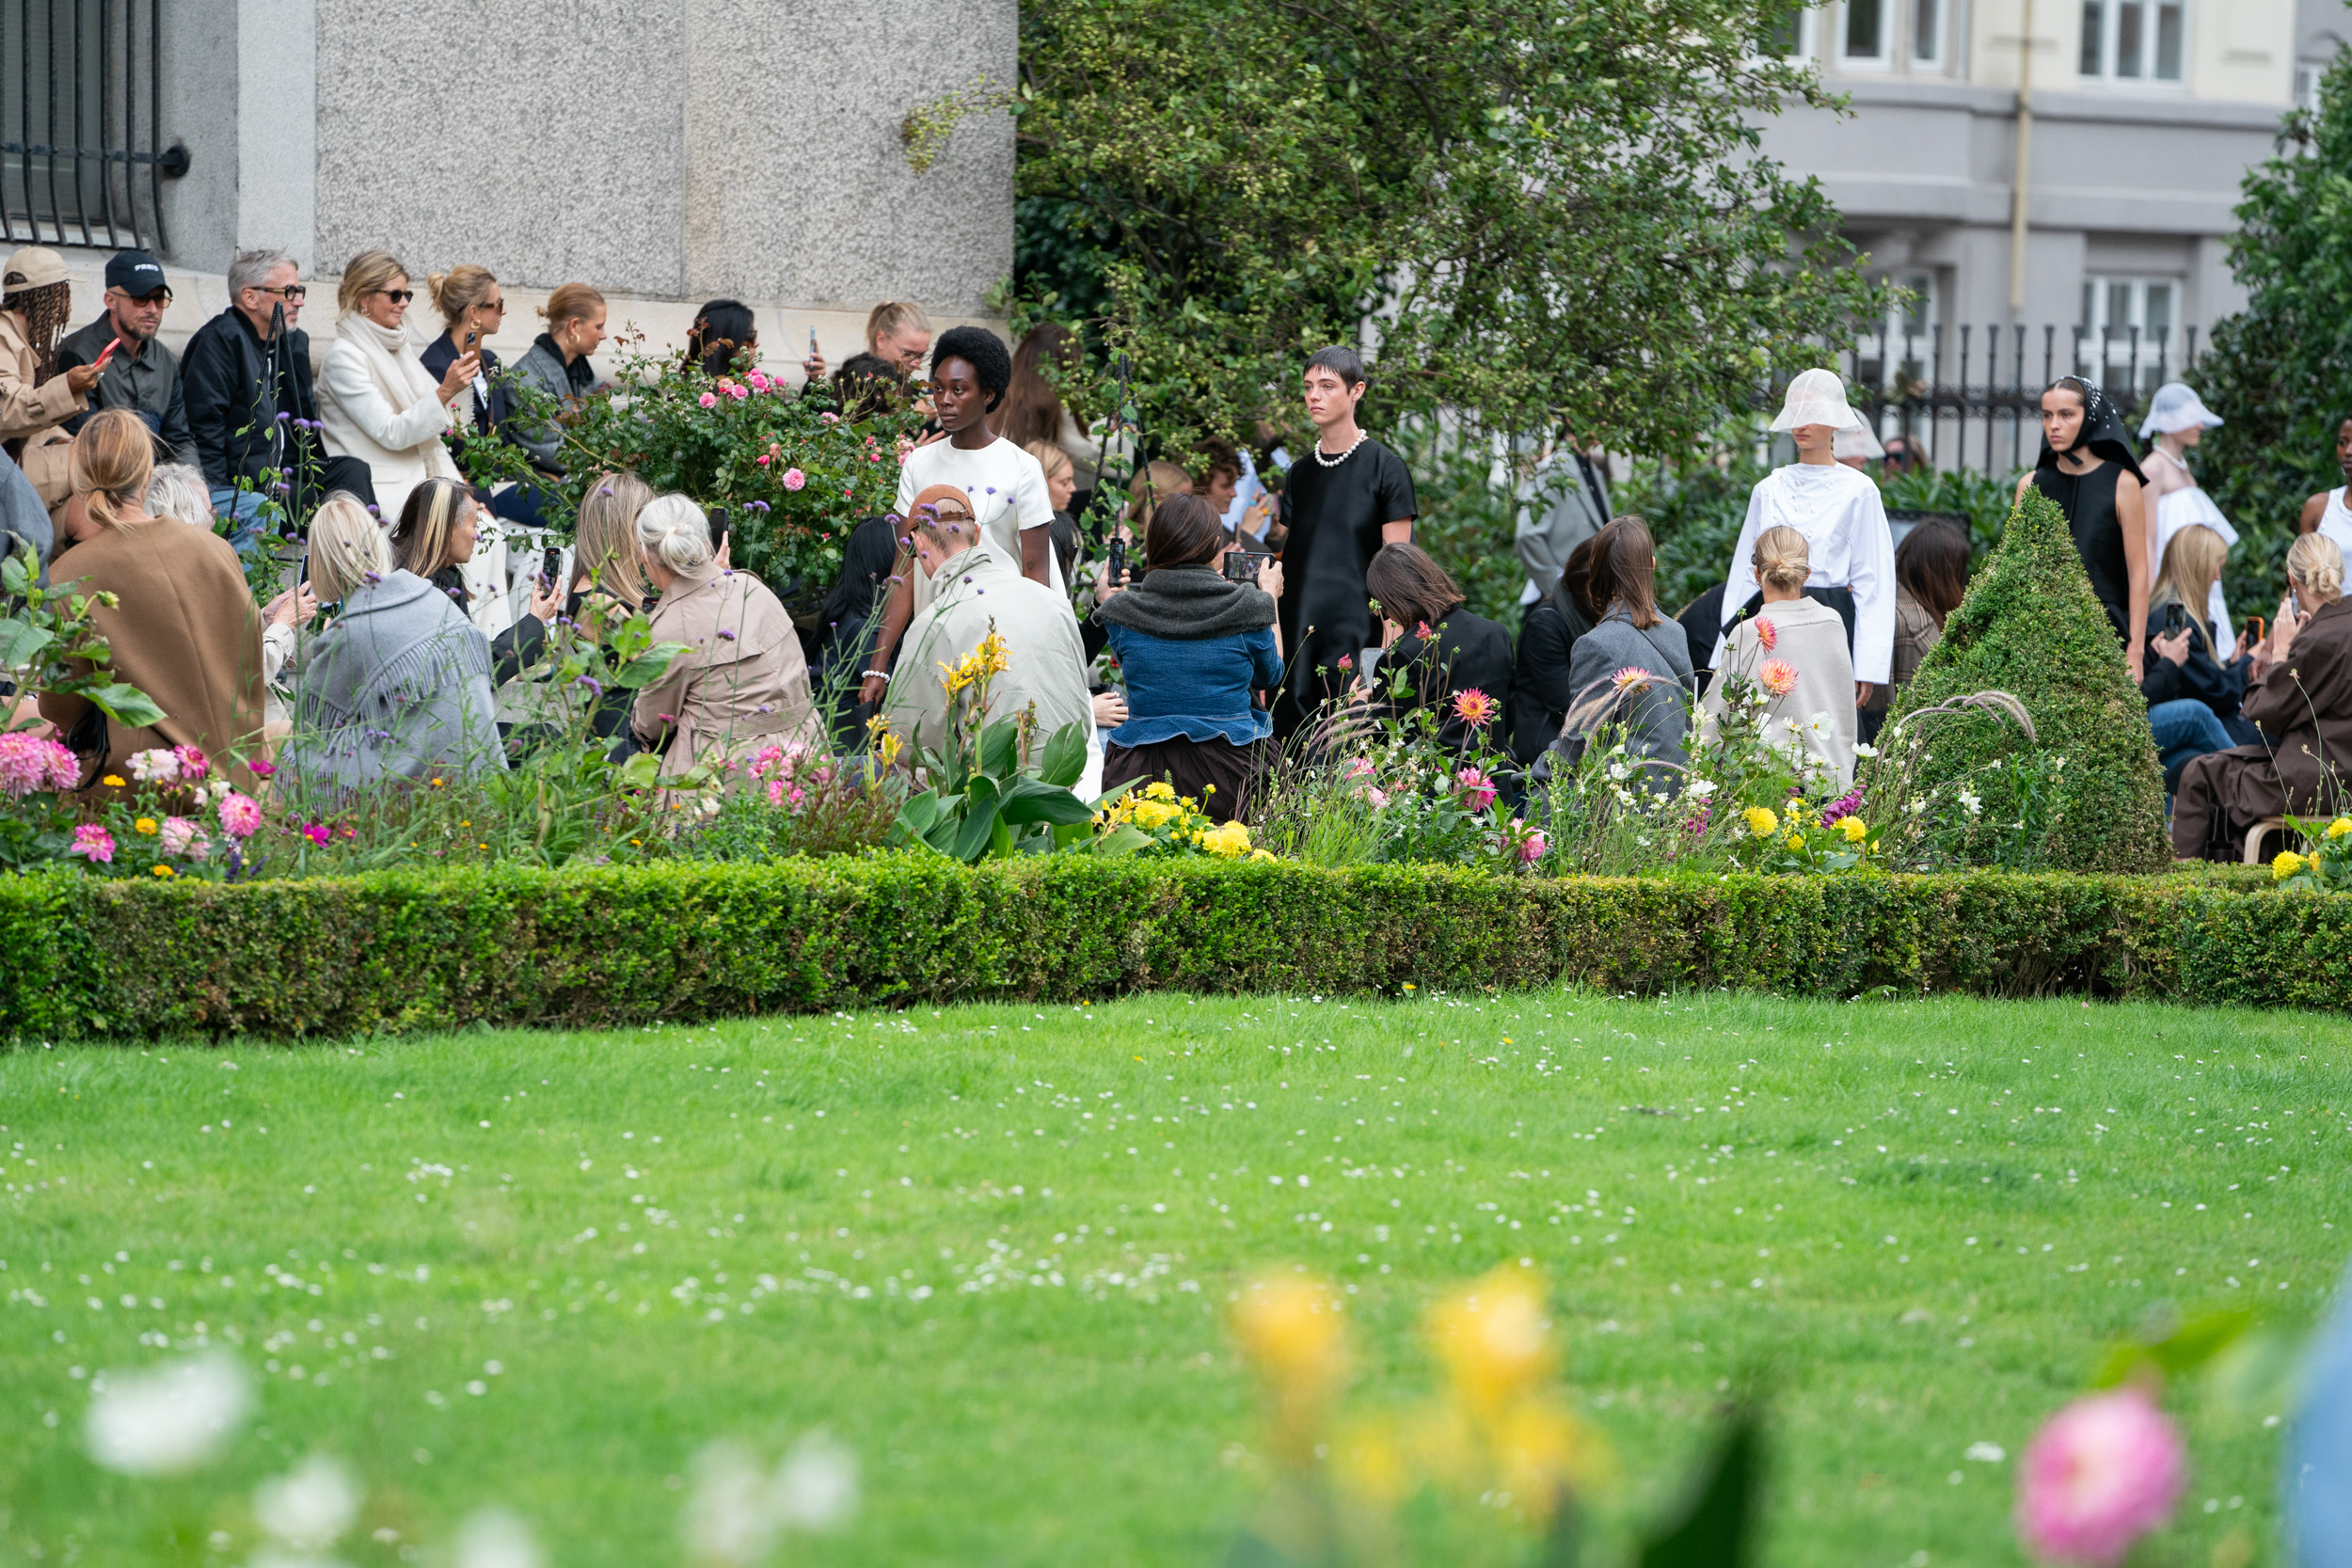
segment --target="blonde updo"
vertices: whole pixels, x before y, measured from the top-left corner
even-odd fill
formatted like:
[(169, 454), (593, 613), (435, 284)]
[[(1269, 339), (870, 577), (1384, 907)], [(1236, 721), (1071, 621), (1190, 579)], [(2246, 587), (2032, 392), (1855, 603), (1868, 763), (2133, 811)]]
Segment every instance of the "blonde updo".
[(355, 257), (347, 263), (338, 288), (338, 307), (343, 314), (356, 313), (366, 297), (378, 291), (390, 287), (396, 279), (405, 279), (408, 275), (405, 266), (394, 257), (383, 250), (369, 250)]
[(72, 493), (84, 497), (87, 517), (107, 529), (119, 531), (149, 519), (144, 505), (153, 473), (152, 441), (149, 429), (135, 413), (117, 407), (93, 414), (71, 445), (68, 475)]
[(466, 263), (453, 267), (447, 272), (431, 274), (426, 280), (429, 297), (450, 325), (454, 326), (470, 309), (485, 302), (498, 287), (498, 280), (489, 270), (477, 264)]
[(566, 282), (554, 290), (539, 311), (552, 332), (570, 321), (591, 319), (607, 309), (607, 303), (599, 292), (585, 283)]
[(1760, 533), (1754, 547), (1752, 562), (1759, 585), (1788, 594), (1802, 590), (1810, 574), (1809, 547), (1804, 535), (1792, 528), (1778, 525)]
[(712, 560), (714, 552), (707, 515), (689, 499), (673, 494), (656, 497), (636, 515), (635, 531), (640, 550), (648, 562), (657, 562), (674, 575), (699, 570)]
[(2342, 596), (2345, 563), (2340, 546), (2325, 536), (2314, 532), (2297, 537), (2286, 555), (2286, 571), (2298, 588), (2308, 591), (2309, 597), (2320, 602), (2330, 602)]

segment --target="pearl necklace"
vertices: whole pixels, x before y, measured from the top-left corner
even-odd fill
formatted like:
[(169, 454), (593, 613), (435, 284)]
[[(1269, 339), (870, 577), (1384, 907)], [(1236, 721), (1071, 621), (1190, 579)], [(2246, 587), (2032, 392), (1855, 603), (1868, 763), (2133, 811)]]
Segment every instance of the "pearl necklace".
[(1335, 455), (1325, 453), (1318, 443), (1312, 453), (1319, 465), (1327, 468), (1336, 467), (1345, 461), (1368, 436), (1360, 430), (1346, 450)]

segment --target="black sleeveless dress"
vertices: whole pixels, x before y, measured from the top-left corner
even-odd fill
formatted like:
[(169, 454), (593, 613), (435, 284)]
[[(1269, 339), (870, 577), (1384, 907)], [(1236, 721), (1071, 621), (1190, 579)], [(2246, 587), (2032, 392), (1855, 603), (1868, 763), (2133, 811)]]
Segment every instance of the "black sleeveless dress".
[(2128, 573), (2122, 531), (2116, 505), (2116, 487), (2123, 469), (2110, 459), (2086, 474), (2071, 475), (2053, 467), (2037, 467), (2032, 476), (2033, 486), (2058, 505), (2067, 517), (2072, 536), (2085, 566), (2091, 591), (2101, 603), (2120, 641), (2129, 643)]

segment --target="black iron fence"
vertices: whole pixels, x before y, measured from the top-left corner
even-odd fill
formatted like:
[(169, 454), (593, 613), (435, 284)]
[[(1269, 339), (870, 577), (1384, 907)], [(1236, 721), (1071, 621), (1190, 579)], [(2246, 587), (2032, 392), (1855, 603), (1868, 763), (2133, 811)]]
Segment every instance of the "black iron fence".
[(161, 126), (160, 37), (163, 0), (0, 0), (0, 237), (8, 244), (32, 243), (163, 250), (162, 180), (186, 171), (186, 149), (166, 145)]
[(2164, 381), (2187, 378), (2197, 357), (2199, 331), (2193, 325), (2177, 337), (2169, 328), (2090, 331), (2081, 326), (1989, 325), (1899, 333), (1885, 328), (1851, 345), (1841, 368), (1883, 443), (1899, 437), (1933, 467), (2003, 474), (2030, 464), (2039, 447), (2039, 394), (2054, 378), (2072, 373), (2102, 388), (2125, 410), (2136, 409)]

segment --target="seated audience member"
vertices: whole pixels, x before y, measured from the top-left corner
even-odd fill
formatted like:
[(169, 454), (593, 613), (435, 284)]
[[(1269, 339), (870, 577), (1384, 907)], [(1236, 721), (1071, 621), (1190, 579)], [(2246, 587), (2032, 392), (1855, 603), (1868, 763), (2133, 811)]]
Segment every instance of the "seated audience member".
[(702, 510), (681, 495), (658, 496), (639, 512), (635, 526), (641, 559), (660, 599), (650, 622), (653, 641), (684, 643), (686, 648), (660, 680), (638, 691), (629, 721), (639, 745), (663, 754), (661, 776), (675, 777), (705, 762), (746, 759), (770, 744), (821, 744), (803, 653), (792, 620), (772, 593), (751, 572), (731, 570), (714, 553), (708, 523)]
[(650, 487), (631, 473), (607, 472), (584, 495), (578, 514), (571, 590), (564, 613), (601, 641), (611, 628), (606, 623), (623, 619), (644, 609), (653, 594), (636, 538), (636, 518), (655, 497)]
[(2209, 623), (2211, 591), (2226, 560), (2228, 546), (2217, 532), (2198, 523), (2175, 531), (2167, 544), (2150, 600), (2147, 632), (2148, 657), (2140, 689), (2149, 705), (2148, 720), (2169, 788), (2176, 787), (2180, 771), (2196, 755), (2260, 742), (2263, 736), (2240, 712), (2252, 660), (2250, 652), (2219, 646), (2230, 628)]
[(827, 719), (837, 747), (845, 752), (862, 748), (874, 706), (861, 697), (861, 688), (872, 666), (881, 611), (900, 550), (901, 526), (887, 515), (862, 518), (844, 545), (842, 574), (823, 603), (816, 689), (828, 706)]
[(1895, 551), (1896, 603), (1890, 683), (1875, 689), (1870, 703), (1859, 710), (1858, 732), (1862, 739), (1873, 739), (1891, 708), (1893, 694), (1911, 680), (1929, 651), (1940, 641), (1944, 624), (1964, 596), (1969, 576), (1970, 543), (1963, 529), (1946, 522), (1925, 522), (1912, 529)]
[[(445, 324), (444, 331), (421, 351), (418, 358), (432, 377), (442, 378), (468, 353), (478, 358), (478, 370), (454, 410), (457, 428), (449, 440), (461, 459), (469, 441), (495, 442), (502, 439), (522, 445), (515, 430), (510, 373), (486, 341), (503, 326), (503, 288), (488, 269), (469, 262), (427, 277), (427, 293)], [(532, 530), (541, 526), (544, 493), (532, 484), (511, 483), (481, 497), (494, 515)]]
[(1595, 536), (1588, 536), (1571, 549), (1552, 589), (1525, 610), (1516, 654), (1511, 718), (1513, 755), (1522, 767), (1530, 767), (1559, 736), (1565, 714), (1577, 703), (1569, 671), (1574, 646), (1600, 617), (1589, 595)]
[[(1629, 757), (1684, 766), (1693, 680), (1683, 627), (1661, 615), (1655, 601), (1655, 544), (1644, 518), (1629, 514), (1607, 523), (1591, 540), (1586, 595), (1601, 611), (1589, 630), (1576, 640), (1566, 683), (1573, 698), (1555, 749), (1573, 758), (1603, 726), (1621, 726)], [(1664, 768), (1648, 768), (1649, 779), (1671, 791), (1678, 784)], [(1565, 585), (1576, 571), (1576, 556), (1572, 552), (1561, 577)]]
[[(294, 261), (281, 251), (249, 250), (233, 257), (227, 276), (230, 307), (199, 328), (184, 347), (181, 367), (186, 415), (215, 512), (237, 519), (233, 542), (241, 551), (250, 551), (259, 540), (265, 502), (282, 502), (300, 515), (317, 498), (339, 490), (353, 494), (372, 508), (377, 505), (368, 463), (358, 456), (327, 454), (319, 422), (308, 336), (295, 326), (308, 293)], [(284, 476), (285, 493), (273, 495), (263, 473)]]
[(1127, 718), (1104, 736), (1104, 787), (1165, 779), (1216, 821), (1244, 816), (1263, 767), (1272, 717), (1254, 696), (1279, 687), (1283, 666), (1275, 607), (1282, 590), (1281, 563), (1268, 559), (1259, 565), (1256, 587), (1228, 580), (1216, 565), (1228, 540), (1217, 514), (1198, 496), (1165, 498), (1155, 509), (1145, 537), (1146, 574), (1124, 590), (1104, 582), (1095, 618), (1103, 623), (1125, 680)]
[[(482, 511), (469, 487), (453, 479), (428, 479), (412, 488), (389, 540), (397, 566), (431, 582), (488, 635), (475, 594), (475, 578), (469, 568), (476, 558)], [(500, 627), (492, 643), (496, 684), (502, 684), (536, 659), (543, 646), (546, 625), (562, 603), (557, 594), (544, 590), (534, 578), (526, 614), (512, 625)], [(489, 591), (500, 599), (499, 621), (504, 621), (502, 583)]]
[[(478, 350), (454, 359), (437, 381), (412, 351), (404, 322), (414, 293), (403, 264), (385, 251), (366, 251), (348, 261), (339, 287), (337, 333), (320, 370), (319, 404), (328, 451), (366, 462), (377, 504), (385, 515), (398, 515), (412, 486), (426, 479), (457, 480), (460, 476), (443, 438), (453, 426), (453, 406), (468, 396), (481, 366)], [(498, 587), (503, 589), (503, 542), (498, 545)]]
[[(932, 325), (921, 306), (906, 302), (885, 302), (873, 307), (865, 325), (863, 350), (843, 362), (842, 371), (858, 358), (872, 358), (891, 367), (902, 380), (914, 375), (931, 353)], [(803, 371), (811, 383), (827, 378), (827, 362), (820, 352), (813, 352), (803, 360)]]
[(1064, 582), (1076, 581), (1077, 562), (1083, 543), (1077, 522), (1070, 510), (1076, 489), (1075, 469), (1066, 451), (1049, 441), (1039, 439), (1026, 443), (1026, 449), (1038, 461), (1045, 480), (1048, 499), (1053, 511), (1051, 529), (1057, 565)]
[(72, 492), (69, 474), (71, 433), (64, 426), (86, 408), (102, 372), (88, 364), (69, 368), (59, 358), (71, 308), (71, 285), (63, 259), (52, 249), (28, 245), (15, 250), (0, 269), (0, 437), (53, 513), (62, 506)]
[(381, 530), (353, 498), (333, 495), (313, 514), (309, 540), (310, 583), (340, 610), (308, 648), (293, 702), (292, 731), (279, 754), (279, 766), (303, 790), (332, 795), (391, 781), (451, 777), (505, 768), (505, 758), (496, 720), (489, 643), (451, 597), (421, 576), (394, 565)]
[[(516, 364), (514, 379), (573, 410), (596, 388), (599, 377), (589, 356), (607, 339), (608, 306), (600, 293), (582, 283), (565, 283), (554, 291), (541, 310), (548, 325)], [(506, 427), (507, 437), (526, 451), (535, 468), (545, 474), (560, 478), (565, 471), (558, 431), (520, 422)]]
[(686, 366), (698, 366), (707, 375), (716, 377), (744, 373), (756, 362), (758, 341), (753, 310), (733, 298), (706, 302), (691, 324), (683, 361)]
[[(1466, 594), (1439, 565), (1416, 545), (1394, 543), (1382, 545), (1366, 568), (1365, 585), (1382, 618), (1382, 652), (1368, 688), (1377, 703), (1391, 712), (1442, 704), (1438, 738), (1455, 751), (1469, 751), (1474, 738), (1503, 751), (1513, 693), (1514, 656), (1509, 636), (1498, 623), (1465, 610)], [(1472, 690), (1485, 694), (1485, 718), (1467, 718), (1456, 699)], [(1392, 696), (1392, 675), (1403, 676), (1403, 697)]]
[(152, 697), (166, 715), (151, 727), (120, 726), (76, 694), (50, 692), (40, 697), (40, 713), (91, 766), (87, 778), (121, 774), (132, 752), (187, 745), (216, 757), (233, 779), (250, 785), (240, 753), (257, 744), (263, 721), (262, 625), (233, 548), (211, 531), (156, 519), (143, 509), (152, 472), (152, 439), (144, 423), (131, 411), (108, 408), (92, 417), (73, 442), (70, 475), (73, 503), (60, 514), (72, 544), (52, 562), (52, 582), (118, 595), (119, 603), (92, 610), (93, 625), (108, 640), (114, 676)]
[(2288, 814), (2309, 816), (2352, 807), (2352, 602), (2343, 598), (2344, 556), (2323, 533), (2297, 536), (2286, 558), (2289, 590), (2267, 637), (2252, 650), (2252, 680), (2242, 712), (2272, 744), (2237, 747), (2195, 757), (2181, 773), (2172, 819), (2172, 841), (2176, 857), (2240, 860), (2244, 835), (2263, 818)]
[(1129, 500), (1123, 516), (1136, 540), (1146, 538), (1154, 506), (1173, 496), (1197, 494), (1192, 475), (1179, 465), (1162, 460), (1152, 460), (1138, 466), (1129, 479)]
[(908, 377), (893, 363), (870, 353), (851, 356), (831, 376), (833, 398), (843, 419), (856, 421), (902, 407), (910, 394)]
[(175, 463), (154, 467), (145, 500), (146, 511), (152, 516), (173, 520), (212, 531), (216, 516), (201, 469)]
[(1009, 667), (993, 677), (986, 713), (991, 721), (1034, 707), (1038, 744), (1073, 722), (1091, 735), (1092, 712), (1076, 622), (1063, 595), (1018, 572), (978, 519), (961, 487), (942, 483), (915, 496), (905, 515), (916, 569), (930, 580), (931, 600), (907, 631), (905, 650), (891, 679), (884, 711), (893, 732), (911, 742), (935, 751), (943, 745), (951, 705), (942, 669), (954, 667), (993, 631), (1006, 645)]
[[(1763, 732), (1766, 744), (1805, 757), (1814, 786), (1843, 792), (1851, 783), (1858, 730), (1851, 657), (1844, 619), (1836, 609), (1807, 595), (1804, 589), (1812, 569), (1805, 536), (1791, 527), (1772, 526), (1756, 536), (1749, 564), (1763, 603), (1758, 614), (1740, 619), (1725, 635), (1724, 653), (1701, 705), (1705, 739), (1714, 739), (1726, 705), (1725, 686), (1736, 676), (1763, 687), (1768, 693)], [(1761, 626), (1769, 621), (1772, 629), (1769, 648)]]
[[(173, 296), (159, 262), (143, 251), (126, 250), (110, 257), (104, 271), (103, 310), (96, 320), (67, 336), (59, 345), (56, 363), (64, 368), (94, 365), (112, 344), (113, 351), (87, 397), (92, 408), (122, 407), (138, 415), (173, 463), (198, 467), (199, 458), (187, 420), (179, 359), (155, 336)], [(78, 430), (86, 415), (66, 421), (68, 430)]]
[(46, 587), (46, 568), (56, 546), (56, 532), (48, 510), (36, 489), (4, 449), (0, 449), (0, 556), (14, 560), (29, 549), (33, 556), (37, 585)]

